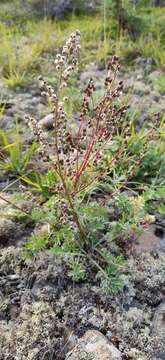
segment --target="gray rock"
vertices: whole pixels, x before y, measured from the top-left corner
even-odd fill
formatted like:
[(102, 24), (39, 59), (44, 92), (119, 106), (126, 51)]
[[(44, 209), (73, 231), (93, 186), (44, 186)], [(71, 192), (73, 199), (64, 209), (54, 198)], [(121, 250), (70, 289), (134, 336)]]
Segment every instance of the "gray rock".
[(42, 129), (51, 130), (53, 129), (54, 118), (53, 120), (53, 114), (51, 113), (47, 115), (44, 117), (44, 118), (40, 120), (40, 125), (44, 128)]
[(7, 116), (12, 117), (14, 116), (14, 112), (13, 107), (8, 109), (5, 111), (5, 113)]
[(17, 274), (9, 274), (7, 277), (8, 280), (12, 281), (16, 281), (20, 279), (19, 275)]
[[(149, 229), (144, 230), (143, 232), (137, 240), (137, 242), (135, 245), (135, 250), (136, 254), (140, 254), (145, 252), (149, 253), (154, 252), (165, 252), (165, 234), (163, 228), (159, 226), (153, 225), (151, 225), (147, 228)], [(159, 233), (161, 234), (159, 237)]]
[(155, 360), (164, 360), (165, 358), (165, 301), (158, 306), (156, 310), (153, 318), (152, 329), (152, 334), (154, 345), (154, 352)]
[(79, 341), (76, 347), (71, 352), (66, 355), (66, 360), (79, 360), (77, 359), (86, 360), (121, 360), (122, 358), (121, 352), (111, 343), (109, 342), (105, 336), (98, 331), (94, 330), (90, 330), (85, 333), (85, 334)]
[(1, 127), (2, 129), (9, 128), (11, 124), (13, 121), (13, 117), (12, 116), (4, 115), (1, 120)]
[(153, 322), (152, 335), (155, 335), (160, 334), (164, 335), (164, 341), (165, 339), (165, 302), (162, 302), (157, 308), (154, 315)]
[(138, 74), (137, 76), (137, 80), (140, 81), (144, 80), (143, 79), (143, 74)]
[(12, 239), (14, 233), (15, 234), (17, 230), (16, 222), (15, 224), (11, 219), (6, 218), (5, 216), (1, 216), (0, 219), (0, 245), (2, 246), (6, 246), (8, 243), (9, 239)]

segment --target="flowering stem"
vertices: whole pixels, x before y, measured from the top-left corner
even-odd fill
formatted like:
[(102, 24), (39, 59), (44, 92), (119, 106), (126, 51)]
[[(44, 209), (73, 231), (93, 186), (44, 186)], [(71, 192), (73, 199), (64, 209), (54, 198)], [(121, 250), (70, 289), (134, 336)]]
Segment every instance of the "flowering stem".
[(86, 166), (91, 153), (93, 148), (93, 146), (95, 142), (95, 141), (94, 139), (90, 145), (89, 143), (89, 145), (86, 152), (83, 163), (82, 163), (78, 173), (77, 172), (76, 177), (75, 186), (81, 176)]
[(55, 144), (57, 159), (58, 172), (63, 185), (63, 186), (65, 193), (67, 199), (72, 212), (73, 217), (79, 231), (81, 239), (84, 243), (85, 239), (85, 232), (79, 220), (78, 216), (74, 207), (70, 193), (69, 193), (65, 179), (62, 173), (62, 171), (60, 163), (58, 147), (57, 127), (58, 109), (58, 101), (56, 104), (54, 115), (54, 119), (55, 137)]
[(62, 175), (61, 173), (60, 176), (62, 181), (66, 196), (72, 212), (73, 217), (79, 231), (81, 239), (83, 242), (84, 244), (85, 240), (85, 236), (86, 238), (85, 234), (86, 235), (83, 227), (79, 220), (79, 219), (73, 204), (72, 198), (67, 188), (67, 186), (65, 180)]

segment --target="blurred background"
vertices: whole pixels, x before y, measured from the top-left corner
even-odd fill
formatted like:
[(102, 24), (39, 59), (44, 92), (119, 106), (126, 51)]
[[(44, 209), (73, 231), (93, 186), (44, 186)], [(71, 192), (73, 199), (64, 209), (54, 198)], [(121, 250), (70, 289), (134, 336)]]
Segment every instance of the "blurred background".
[[(165, 62), (165, 4), (164, 0), (67, 0), (0, 0), (0, 74), (5, 84), (12, 88), (26, 84), (35, 76), (36, 72), (43, 72), (50, 76), (51, 72), (51, 59), (53, 59), (55, 51), (71, 31), (79, 28), (82, 34), (82, 54), (81, 63), (95, 62), (103, 65), (106, 57), (115, 53), (121, 57), (123, 62), (127, 65), (131, 65), (137, 58), (149, 59), (155, 67), (163, 69)], [(161, 80), (165, 88), (165, 78)]]
[(72, 79), (69, 90), (72, 94), (69, 111), (78, 110), (80, 106), (80, 100), (79, 91), (81, 91), (91, 75), (96, 79), (98, 95), (101, 90), (101, 83), (104, 73), (107, 59), (114, 54), (120, 56), (121, 68), (121, 76), (125, 83), (125, 90), (127, 101), (131, 102), (131, 115), (139, 122), (148, 119), (149, 114), (155, 111), (165, 112), (165, 107), (165, 5), (164, 0), (30, 0), (0, 0), (0, 108), (1, 128), (12, 130), (16, 120), (24, 125), (24, 116), (26, 112), (31, 113), (41, 120), (47, 113), (47, 109), (40, 96), (37, 79), (39, 74), (44, 75), (51, 85), (56, 86), (56, 79), (54, 63), (55, 56), (71, 32), (77, 29), (81, 30), (81, 53), (78, 76)]

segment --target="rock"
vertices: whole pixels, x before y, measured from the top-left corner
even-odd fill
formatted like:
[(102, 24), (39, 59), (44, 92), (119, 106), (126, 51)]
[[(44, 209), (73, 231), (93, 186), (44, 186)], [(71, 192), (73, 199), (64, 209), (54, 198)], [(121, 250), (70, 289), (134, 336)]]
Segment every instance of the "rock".
[(144, 253), (145, 252), (149, 253), (154, 252), (165, 252), (165, 233), (163, 227), (154, 225), (151, 225), (147, 228), (149, 229), (144, 230), (143, 232), (137, 240), (137, 242), (134, 247), (136, 254)]
[(122, 358), (121, 353), (113, 344), (109, 342), (105, 336), (98, 331), (94, 330), (90, 330), (85, 333), (85, 334), (79, 341), (76, 347), (71, 352), (66, 355), (66, 360), (79, 360), (77, 359), (86, 360), (121, 360)]
[(1, 216), (0, 219), (0, 246), (7, 246), (10, 238), (10, 241), (13, 237), (13, 235), (17, 230), (16, 224), (10, 219)]
[(13, 281), (14, 281), (14, 282), (19, 280), (20, 278), (18, 274), (9, 274), (7, 277), (8, 280)]
[(10, 127), (11, 124), (13, 120), (13, 117), (7, 115), (3, 115), (2, 119), (1, 120), (1, 128), (4, 129)]
[(143, 75), (142, 74), (138, 74), (137, 77), (138, 82), (139, 81), (143, 81)]
[(164, 335), (164, 340), (165, 338), (165, 302), (162, 302), (157, 308), (154, 315), (153, 322), (152, 335), (155, 335), (160, 334)]
[(54, 121), (53, 114), (51, 113), (47, 115), (42, 119), (41, 119), (39, 123), (40, 123), (40, 125), (44, 128), (42, 129), (51, 130), (53, 129), (53, 125)]
[(158, 306), (156, 310), (153, 318), (152, 329), (152, 334), (154, 346), (154, 352), (155, 360), (164, 360), (165, 358), (165, 301)]

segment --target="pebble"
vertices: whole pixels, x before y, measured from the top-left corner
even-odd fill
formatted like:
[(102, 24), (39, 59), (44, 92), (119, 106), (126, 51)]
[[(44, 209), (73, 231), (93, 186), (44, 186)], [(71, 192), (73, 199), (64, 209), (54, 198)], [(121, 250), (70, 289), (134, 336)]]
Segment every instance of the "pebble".
[(11, 281), (15, 281), (20, 279), (19, 275), (15, 274), (11, 274), (7, 276), (7, 279)]
[(40, 122), (39, 122), (42, 127), (47, 130), (52, 130), (53, 128), (54, 118), (52, 113), (49, 114), (45, 116), (45, 117), (40, 120)]
[(107, 339), (103, 334), (96, 330), (88, 330), (84, 335), (79, 341), (76, 347), (71, 352), (67, 354), (65, 360), (76, 360), (80, 359), (85, 360), (91, 359), (89, 360), (120, 360), (122, 359), (122, 355), (120, 351), (111, 343), (107, 340)]
[(149, 253), (154, 252), (165, 252), (165, 235), (163, 227), (157, 226), (152, 224), (145, 230), (143, 232), (137, 240), (137, 242), (134, 247), (135, 252), (136, 254), (140, 254), (145, 252)]

